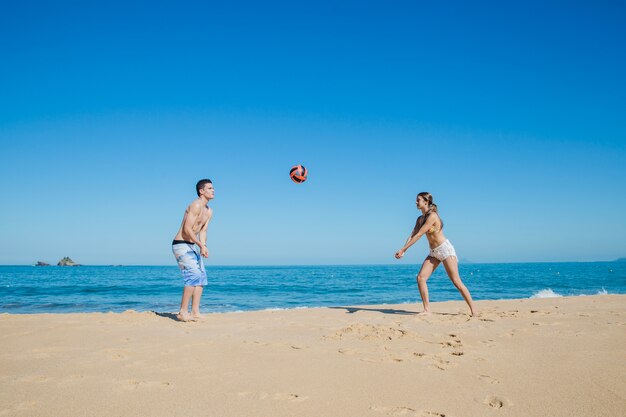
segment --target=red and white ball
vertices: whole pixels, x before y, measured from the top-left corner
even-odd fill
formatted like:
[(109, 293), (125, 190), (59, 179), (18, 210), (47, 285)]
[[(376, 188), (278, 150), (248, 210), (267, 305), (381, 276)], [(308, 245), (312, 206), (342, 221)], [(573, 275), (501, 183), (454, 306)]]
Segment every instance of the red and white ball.
[(294, 182), (298, 183), (302, 183), (306, 181), (308, 172), (306, 168), (302, 165), (297, 165), (293, 167), (292, 167), (290, 171), (290, 177)]

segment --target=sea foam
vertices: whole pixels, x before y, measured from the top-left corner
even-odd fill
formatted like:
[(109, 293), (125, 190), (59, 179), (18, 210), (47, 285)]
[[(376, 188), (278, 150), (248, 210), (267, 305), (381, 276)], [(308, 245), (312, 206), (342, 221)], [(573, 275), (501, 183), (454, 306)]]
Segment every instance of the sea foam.
[[(598, 290), (595, 294), (596, 295), (607, 295), (609, 294), (605, 288), (602, 288), (602, 290)], [(588, 294), (583, 293), (579, 295), (582, 296), (588, 296)]]
[(548, 288), (549, 289), (544, 289), (537, 292), (533, 294), (530, 298), (553, 298), (562, 297), (562, 295), (554, 292), (552, 289)]

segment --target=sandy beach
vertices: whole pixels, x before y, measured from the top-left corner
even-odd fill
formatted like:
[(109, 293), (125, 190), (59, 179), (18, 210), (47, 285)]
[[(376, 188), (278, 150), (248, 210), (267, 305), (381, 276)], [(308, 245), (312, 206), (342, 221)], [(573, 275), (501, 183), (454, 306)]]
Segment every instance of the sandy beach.
[(626, 295), (603, 295), (581, 297), (495, 301), (478, 301), (481, 317), (469, 318), (464, 302), (432, 303), (433, 316), (416, 315), (422, 306), (412, 305), (345, 307), (216, 314), (208, 314), (201, 322), (177, 323), (171, 314), (144, 312), (69, 314), (0, 315), (0, 416), (355, 416), (457, 416), (626, 416)]

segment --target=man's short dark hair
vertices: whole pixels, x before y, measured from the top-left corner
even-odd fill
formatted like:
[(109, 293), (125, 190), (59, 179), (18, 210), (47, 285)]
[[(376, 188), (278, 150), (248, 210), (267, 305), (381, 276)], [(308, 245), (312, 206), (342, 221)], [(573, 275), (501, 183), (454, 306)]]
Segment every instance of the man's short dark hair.
[(212, 184), (212, 181), (209, 179), (203, 179), (199, 181), (198, 181), (196, 185), (196, 191), (198, 196), (200, 196), (200, 190), (203, 189), (206, 184)]

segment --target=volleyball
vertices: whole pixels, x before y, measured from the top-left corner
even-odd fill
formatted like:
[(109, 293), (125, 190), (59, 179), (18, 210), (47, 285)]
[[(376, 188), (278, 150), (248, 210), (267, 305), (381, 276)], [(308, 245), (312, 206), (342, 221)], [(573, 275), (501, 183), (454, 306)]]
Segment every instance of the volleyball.
[(302, 165), (297, 165), (293, 167), (292, 167), (290, 171), (290, 177), (294, 182), (299, 183), (306, 181), (308, 172), (306, 168)]

